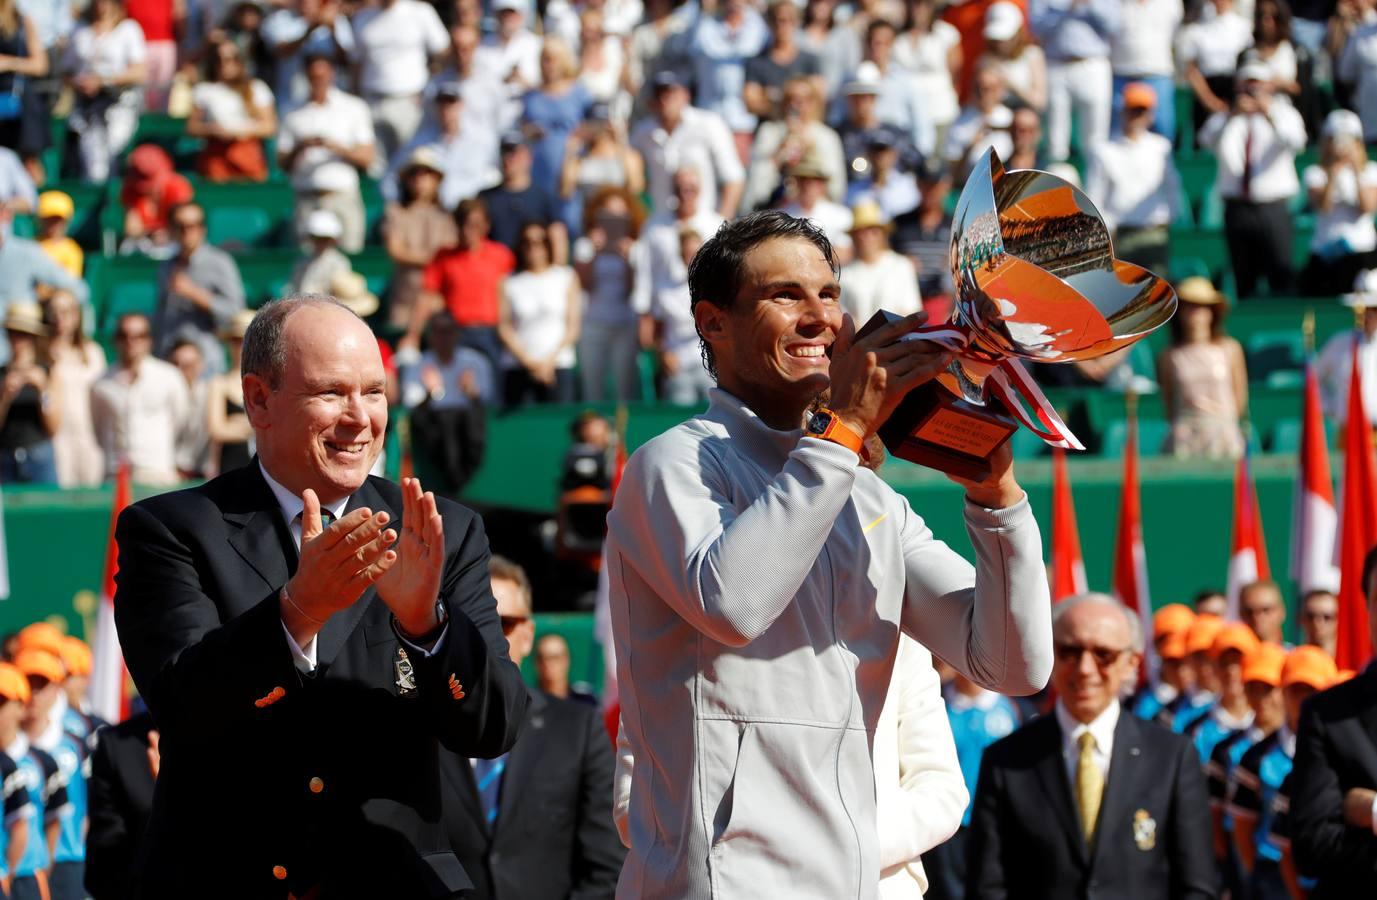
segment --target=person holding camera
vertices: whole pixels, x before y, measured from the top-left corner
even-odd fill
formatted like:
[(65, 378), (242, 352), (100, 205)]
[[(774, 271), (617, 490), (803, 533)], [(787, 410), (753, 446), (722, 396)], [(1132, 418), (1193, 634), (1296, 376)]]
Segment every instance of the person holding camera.
[(1295, 166), (1295, 155), (1305, 148), (1307, 137), (1303, 119), (1290, 103), (1275, 102), (1269, 68), (1253, 61), (1240, 67), (1236, 76), (1237, 90), (1229, 110), (1212, 115), (1200, 132), (1200, 145), (1215, 153), (1218, 163), (1217, 185), (1224, 203), (1225, 236), (1240, 298), (1255, 295), (1260, 281), (1265, 279), (1272, 295), (1284, 294), (1291, 289), (1293, 274), (1291, 261), (1293, 226), (1288, 205), (1301, 189)]
[(77, 135), (82, 177), (87, 182), (104, 182), (108, 180), (114, 159), (122, 153), (134, 135), (142, 102), (141, 89), (147, 77), (146, 63), (147, 51), (143, 33), (138, 24), (128, 17), (122, 0), (93, 0), (85, 14), (85, 24), (76, 30), (67, 48), (63, 66), (74, 96), (74, 105), (68, 120), (69, 127)]

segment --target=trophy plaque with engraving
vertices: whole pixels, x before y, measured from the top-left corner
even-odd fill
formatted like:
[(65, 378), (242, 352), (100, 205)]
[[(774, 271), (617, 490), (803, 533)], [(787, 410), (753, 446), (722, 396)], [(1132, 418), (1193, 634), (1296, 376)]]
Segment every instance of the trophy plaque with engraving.
[[(1024, 424), (1054, 445), (1082, 449), (1020, 365), (1019, 360), (1065, 364), (1097, 357), (1128, 347), (1168, 321), (1176, 310), (1176, 295), (1165, 280), (1140, 267), (1114, 258), (1109, 230), (1090, 200), (1076, 186), (1054, 175), (1036, 170), (1006, 171), (992, 148), (981, 158), (962, 191), (953, 217), (950, 260), (956, 291), (949, 323), (922, 328), (904, 339), (935, 339), (956, 351), (951, 364), (929, 382), (912, 391), (878, 432), (890, 454), (966, 479), (981, 480), (991, 473), (990, 457)], [(894, 317), (881, 310), (857, 334), (861, 337)]]

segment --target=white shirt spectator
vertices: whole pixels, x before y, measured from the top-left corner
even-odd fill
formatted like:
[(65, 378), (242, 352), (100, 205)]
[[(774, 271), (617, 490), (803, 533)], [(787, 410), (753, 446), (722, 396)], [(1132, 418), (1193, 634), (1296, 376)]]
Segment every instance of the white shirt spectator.
[(15, 203), (31, 211), (37, 208), (37, 189), (18, 155), (11, 149), (0, 146), (0, 205)]
[(693, 63), (696, 86), (695, 102), (701, 107), (721, 115), (733, 131), (740, 133), (753, 131), (757, 123), (757, 118), (746, 109), (743, 98), (745, 63), (764, 51), (769, 42), (769, 32), (762, 16), (749, 6), (744, 9), (742, 22), (734, 28), (715, 15), (701, 16), (690, 37), (689, 56)]
[[(193, 88), (192, 97), (193, 106), (203, 111), (207, 123), (234, 131), (241, 131), (253, 125), (254, 121), (239, 91), (221, 82), (200, 82)], [(273, 94), (266, 84), (260, 80), (254, 80), (249, 87), (254, 108), (272, 107), (274, 101)]]
[[(1290, 104), (1273, 100), (1268, 114), (1234, 115), (1227, 112), (1215, 113), (1202, 127), (1199, 137), (1201, 145), (1215, 153), (1218, 163), (1217, 188), (1224, 199), (1245, 199), (1260, 203), (1289, 199), (1297, 194), (1300, 186), (1295, 167), (1295, 155), (1305, 148), (1307, 139), (1303, 118)], [(1251, 153), (1252, 174), (1247, 198), (1243, 196), (1243, 175), (1246, 151)], [(1247, 150), (1250, 131), (1252, 138), (1251, 150)]]
[(672, 175), (681, 168), (690, 167), (699, 172), (702, 192), (699, 202), (704, 208), (717, 209), (719, 185), (743, 181), (745, 173), (731, 133), (719, 115), (693, 107), (685, 107), (678, 125), (673, 132), (667, 132), (657, 119), (651, 117), (640, 123), (632, 134), (631, 143), (645, 161), (648, 187), (655, 210), (672, 210), (673, 191)]
[(810, 210), (805, 210), (795, 202), (782, 207), (782, 211), (793, 217), (807, 219), (823, 231), (835, 248), (843, 250), (852, 248), (852, 241), (849, 233), (853, 222), (853, 216), (849, 208), (826, 199), (820, 199)]
[(1351, 361), (1354, 342), (1358, 340), (1358, 363), (1360, 368), (1364, 408), (1371, 422), (1377, 423), (1377, 341), (1364, 337), (1360, 331), (1350, 330), (1333, 336), (1323, 347), (1316, 361), (1316, 374), (1321, 390), (1321, 402), (1326, 416), (1341, 426), (1346, 422), (1349, 384), (1351, 377)]
[[(545, 34), (558, 36), (577, 52), (579, 48), (580, 28), (579, 14), (582, 7), (566, 0), (550, 0), (544, 11)], [(602, 7), (604, 33), (610, 36), (629, 37), (642, 20), (643, 6), (641, 0), (607, 0)]]
[(528, 29), (522, 29), (504, 44), (498, 34), (487, 35), (478, 51), (475, 64), (484, 66), (505, 83), (509, 75), (515, 70), (525, 83), (525, 87), (508, 90), (511, 94), (519, 95), (540, 83), (540, 72), (539, 59), (543, 41)]
[(654, 299), (661, 291), (672, 288), (684, 282), (686, 278), (686, 267), (681, 256), (680, 229), (690, 228), (704, 241), (713, 236), (724, 220), (715, 210), (706, 209), (683, 221), (671, 214), (662, 212), (646, 221), (632, 256), (636, 277), (633, 295), (633, 307), (640, 313), (649, 312)]
[(106, 457), (107, 473), (113, 478), (122, 457), (129, 459), (133, 479), (140, 483), (163, 485), (177, 483), (176, 441), (190, 404), (189, 390), (181, 373), (175, 366), (149, 356), (141, 361), (135, 378), (126, 367), (113, 366), (91, 388), (92, 418), (97, 440)]
[(1183, 63), (1194, 62), (1203, 76), (1210, 77), (1232, 74), (1236, 70), (1239, 55), (1253, 43), (1252, 23), (1233, 11), (1199, 21), (1185, 28), (1181, 37), (1180, 57)]
[(927, 100), (917, 88), (917, 82), (909, 71), (895, 66), (884, 74), (879, 84), (875, 112), (880, 121), (899, 129), (923, 155), (930, 155), (935, 148), (936, 134), (932, 119), (927, 111)]
[[(1311, 246), (1311, 250), (1341, 246), (1346, 253), (1366, 252), (1377, 249), (1377, 229), (1372, 215), (1365, 215), (1360, 210), (1359, 189), (1377, 186), (1377, 162), (1368, 161), (1357, 175), (1347, 165), (1338, 170), (1332, 206), (1329, 212), (1317, 212)], [(1327, 187), (1329, 176), (1323, 166), (1311, 165), (1302, 173), (1306, 190), (1319, 190)]]
[(1173, 48), (1177, 32), (1183, 17), (1183, 5), (1177, 0), (1124, 0), (1121, 11), (1122, 26), (1111, 40), (1111, 62), (1114, 75), (1129, 78), (1152, 76), (1170, 76), (1174, 74)]
[(1121, 711), (1119, 700), (1114, 700), (1091, 723), (1080, 723), (1073, 718), (1059, 701), (1055, 706), (1055, 715), (1061, 732), (1063, 757), (1070, 784), (1076, 784), (1076, 771), (1080, 757), (1079, 738), (1082, 733), (1089, 732), (1093, 738), (1092, 760), (1102, 777), (1108, 777), (1115, 731)]
[(143, 33), (139, 25), (132, 19), (125, 19), (104, 35), (98, 35), (87, 25), (77, 29), (67, 50), (64, 67), (71, 74), (93, 74), (103, 78), (111, 78), (122, 73), (131, 66), (146, 61), (146, 47)]
[(1171, 140), (1155, 133), (1146, 132), (1131, 140), (1122, 136), (1101, 144), (1092, 150), (1086, 174), (1085, 191), (1102, 215), (1111, 232), (1121, 227), (1152, 227), (1169, 225), (1182, 207), (1180, 177), (1173, 160)]
[[(1282, 41), (1270, 57), (1264, 58), (1253, 48), (1246, 49), (1240, 58), (1240, 64), (1254, 63), (1265, 67), (1269, 73), (1269, 79), (1273, 84), (1282, 83), (1290, 84), (1298, 81), (1298, 63), (1293, 46), (1289, 41)], [(1290, 102), (1291, 96), (1278, 92), (1276, 97)]]
[(1362, 120), (1365, 140), (1370, 142), (1377, 139), (1377, 21), (1362, 24), (1350, 36), (1338, 61), (1337, 75), (1340, 80), (1354, 85), (1356, 110)]
[(944, 156), (950, 162), (960, 163), (964, 170), (974, 165), (987, 148), (993, 147), (1002, 159), (1006, 159), (1014, 152), (1010, 129), (1013, 119), (1013, 112), (1002, 104), (997, 106), (987, 115), (975, 107), (967, 107), (949, 128)]
[[(355, 46), (354, 34), (348, 19), (342, 13), (337, 15), (333, 27), (322, 25), (312, 27), (296, 11), (289, 9), (279, 9), (266, 16), (259, 32), (269, 50), (303, 40), (301, 46), (291, 56), (275, 58), (274, 93), (284, 111), (306, 100), (309, 95), (309, 88), (303, 72), (303, 60), (309, 55), (341, 51), (347, 56), (353, 54)], [(343, 86), (348, 75), (343, 66), (336, 76), (337, 86)]]
[[(566, 340), (571, 287), (576, 277), (573, 268), (553, 264), (541, 273), (521, 272), (508, 276), (503, 283), (502, 289), (517, 342), (532, 359), (548, 359)], [(558, 369), (571, 369), (575, 363), (575, 348), (570, 345), (562, 348), (554, 358), (554, 366)], [(502, 356), (502, 367), (506, 370), (520, 369), (521, 365), (513, 354), (504, 349)]]
[[(314, 138), (320, 138), (348, 147), (356, 147), (375, 143), (371, 112), (363, 101), (336, 88), (331, 88), (323, 105), (307, 101), (283, 118), (277, 145), (279, 153), (291, 153), (299, 141)], [(359, 186), (358, 169), (338, 157), (325, 147), (308, 147), (297, 157), (293, 171), (289, 173), (295, 190), (337, 193), (357, 191)]]
[(952, 122), (959, 113), (959, 105), (948, 62), (951, 49), (960, 44), (960, 33), (948, 22), (938, 19), (933, 22), (930, 31), (921, 35), (906, 33), (897, 37), (893, 49), (894, 64), (914, 74), (912, 82), (918, 95), (923, 98), (927, 116), (935, 126), (943, 126)]
[(429, 59), (443, 54), (450, 46), (449, 35), (432, 5), (420, 0), (393, 0), (392, 5), (364, 7), (355, 15), (353, 23), (356, 40), (354, 58), (361, 66), (360, 89), (365, 96), (408, 96), (421, 93), (429, 80)]
[(841, 274), (842, 304), (859, 329), (878, 311), (882, 309), (903, 316), (919, 311), (921, 303), (916, 270), (911, 260), (891, 250), (886, 250), (874, 263), (867, 263), (857, 258), (843, 268)]

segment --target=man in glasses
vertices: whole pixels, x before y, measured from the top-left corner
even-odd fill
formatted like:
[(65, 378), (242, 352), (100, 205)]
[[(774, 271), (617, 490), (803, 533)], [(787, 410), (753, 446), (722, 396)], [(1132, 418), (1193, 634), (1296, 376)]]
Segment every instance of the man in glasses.
[(240, 274), (232, 256), (207, 242), (206, 216), (203, 209), (193, 202), (176, 206), (168, 215), (177, 254), (161, 265), (158, 275), (158, 296), (154, 324), (155, 351), (160, 358), (167, 358), (175, 345), (182, 341), (191, 341), (201, 348), (209, 375), (217, 374), (224, 369), (224, 354), (217, 336), (227, 328), (237, 312), (245, 309), (245, 295)]
[(1338, 600), (1333, 592), (1323, 589), (1315, 589), (1306, 593), (1301, 599), (1299, 619), (1304, 643), (1318, 646), (1334, 657), (1337, 653)]
[[(465, 869), (475, 884), (472, 900), (506, 897), (534, 898), (557, 897), (611, 898), (625, 853), (615, 831), (610, 803), (614, 765), (612, 751), (596, 708), (533, 689), (522, 735), (510, 752), (495, 759), (471, 759), (443, 752), (441, 762), (445, 827)], [(522, 567), (498, 555), (488, 561), (492, 590), (512, 661), (518, 665), (531, 654), (535, 639), (530, 580)]]
[(108, 476), (113, 477), (121, 460), (129, 461), (133, 481), (143, 484), (170, 485), (179, 480), (176, 462), (177, 437), (191, 408), (190, 394), (183, 376), (176, 367), (152, 356), (152, 331), (149, 317), (139, 313), (130, 313), (119, 317), (114, 334), (116, 361), (92, 387), (91, 398), (93, 427), (97, 441), (105, 456)]
[(970, 835), (967, 897), (1051, 900), (1097, 896), (1120, 900), (1214, 898), (1216, 877), (1210, 846), (1211, 825), (1201, 764), (1187, 739), (1122, 711), (1119, 698), (1127, 680), (1135, 677), (1143, 646), (1137, 615), (1107, 595), (1086, 594), (1053, 606), (1054, 664), (1050, 683), (1058, 699), (1054, 713), (1033, 721), (985, 751), (978, 782)]

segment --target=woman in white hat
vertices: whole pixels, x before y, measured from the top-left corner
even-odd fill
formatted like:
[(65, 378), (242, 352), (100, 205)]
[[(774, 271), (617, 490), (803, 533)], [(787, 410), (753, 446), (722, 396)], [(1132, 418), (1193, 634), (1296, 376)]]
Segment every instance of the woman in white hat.
[(1048, 98), (1046, 59), (1042, 50), (1028, 36), (1022, 9), (1010, 0), (1000, 0), (987, 9), (983, 34), (986, 41), (986, 55), (982, 58), (991, 60), (1004, 76), (1007, 92), (1004, 102), (1011, 106), (1027, 106), (1040, 113), (1046, 110)]
[(0, 370), (0, 483), (10, 484), (21, 483), (56, 484), (52, 437), (61, 425), (61, 408), (40, 346), (47, 333), (40, 308), (37, 303), (20, 302), (8, 304), (3, 324), (11, 349), (10, 362)]
[(287, 290), (293, 293), (327, 293), (332, 280), (340, 274), (351, 271), (352, 265), (349, 258), (336, 247), (343, 233), (343, 224), (335, 212), (324, 209), (317, 209), (308, 214), (305, 220), (304, 229), (311, 248), (310, 255), (297, 262), (288, 281)]
[(1180, 458), (1238, 458), (1244, 451), (1244, 437), (1239, 424), (1247, 409), (1248, 391), (1245, 357), (1239, 343), (1225, 333), (1223, 325), (1227, 308), (1225, 298), (1207, 278), (1191, 276), (1176, 286), (1180, 307), (1171, 322), (1172, 345), (1160, 355), (1157, 368), (1164, 405), (1172, 426), (1164, 450)]
[(1359, 117), (1349, 110), (1339, 109), (1328, 114), (1322, 129), (1319, 161), (1305, 169), (1302, 175), (1311, 208), (1316, 212), (1315, 228), (1310, 245), (1310, 258), (1300, 277), (1300, 290), (1304, 295), (1331, 296), (1350, 290), (1358, 271), (1374, 266), (1374, 252), (1377, 248), (1377, 230), (1372, 217), (1377, 210), (1377, 164), (1368, 159)]

